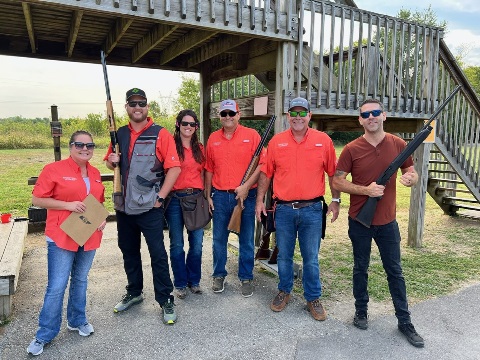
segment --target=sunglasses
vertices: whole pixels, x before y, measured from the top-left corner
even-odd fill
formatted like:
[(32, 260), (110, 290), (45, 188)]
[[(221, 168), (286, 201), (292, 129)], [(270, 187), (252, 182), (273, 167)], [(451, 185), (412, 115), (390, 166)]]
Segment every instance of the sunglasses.
[(378, 117), (383, 111), (378, 109), (376, 110), (374, 110), (365, 112), (361, 112), (360, 115), (363, 119), (368, 119), (372, 113), (373, 117)]
[(184, 126), (197, 127), (197, 126), (196, 122), (193, 122), (181, 121), (181, 125)]
[(129, 101), (128, 104), (128, 106), (133, 108), (137, 106), (137, 105), (142, 108), (143, 108), (147, 105), (147, 101)]
[(93, 150), (95, 147), (95, 143), (91, 143), (75, 142), (71, 142), (70, 145), (74, 145), (77, 150), (82, 150), (85, 146), (87, 149), (88, 150)]
[(290, 116), (292, 117), (296, 117), (298, 115), (301, 117), (306, 117), (308, 115), (308, 111), (289, 111)]
[(222, 117), (226, 117), (227, 115), (231, 117), (234, 117), (237, 113), (233, 111), (222, 111), (221, 113), (220, 111), (220, 116)]

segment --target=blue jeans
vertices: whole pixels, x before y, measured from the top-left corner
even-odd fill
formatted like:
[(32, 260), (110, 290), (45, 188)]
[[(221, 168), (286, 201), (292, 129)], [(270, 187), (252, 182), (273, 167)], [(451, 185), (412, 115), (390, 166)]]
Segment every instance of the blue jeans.
[(85, 311), (86, 303), (87, 277), (95, 255), (96, 250), (84, 251), (83, 247), (79, 247), (77, 252), (61, 249), (53, 242), (47, 242), (48, 280), (43, 306), (39, 318), (39, 327), (36, 334), (36, 339), (44, 343), (48, 343), (52, 341), (59, 332), (62, 321), (62, 314), (64, 295), (70, 277), (69, 296), (67, 306), (67, 321), (70, 326), (77, 327), (88, 322)]
[(355, 298), (355, 309), (367, 311), (369, 299), (368, 290), (368, 270), (370, 259), (372, 238), (374, 239), (378, 247), (384, 269), (386, 273), (390, 292), (395, 310), (395, 314), (399, 324), (410, 323), (410, 314), (408, 307), (405, 282), (402, 271), (401, 262), (400, 242), (401, 240), (397, 220), (387, 224), (378, 226), (373, 225), (369, 228), (366, 227), (349, 217), (349, 229), (348, 231), (352, 244), (354, 260), (353, 275), (353, 294)]
[[(228, 239), (229, 233), (227, 227), (234, 208), (237, 203), (235, 199), (236, 194), (214, 189), (212, 189), (212, 196), (214, 207), (212, 222), (213, 220), (213, 277), (227, 277), (227, 272), (226, 268)], [(255, 213), (256, 189), (250, 189), (247, 197), (243, 203), (244, 207), (242, 214), (239, 241), (239, 252), (238, 277), (241, 281), (253, 279), (254, 256), (254, 243)]]
[(307, 301), (312, 301), (318, 299), (322, 293), (322, 287), (320, 278), (319, 257), (322, 229), (323, 202), (320, 201), (311, 205), (298, 209), (293, 209), (291, 205), (281, 204), (277, 204), (275, 212), (276, 238), (278, 250), (278, 271), (279, 279), (278, 290), (289, 294), (293, 288), (294, 276), (293, 259), (297, 235), (301, 254), (303, 261), (303, 273), (302, 280), (304, 291), (304, 296)]
[[(170, 247), (170, 257), (171, 265), (174, 277), (174, 286), (177, 288), (184, 288), (187, 286), (197, 286), (200, 284), (201, 274), (202, 256), (203, 236), (204, 232), (203, 228), (192, 231), (187, 231), (188, 235), (189, 248), (186, 258), (184, 248), (184, 222), (179, 198), (172, 196), (168, 206), (165, 212), (165, 216), (169, 227)], [(190, 194), (175, 194), (179, 197), (187, 196)]]
[(143, 233), (150, 255), (154, 289), (156, 301), (161, 305), (170, 299), (170, 295), (173, 290), (173, 285), (170, 278), (168, 256), (164, 244), (163, 225), (164, 227), (164, 213), (163, 208), (153, 208), (147, 212), (135, 215), (128, 215), (119, 211), (116, 212), (117, 219), (118, 245), (123, 254), (124, 268), (127, 276), (128, 284), (126, 287), (127, 293), (134, 296), (139, 296), (143, 290), (143, 275), (141, 254), (140, 250), (141, 242), (141, 234)]

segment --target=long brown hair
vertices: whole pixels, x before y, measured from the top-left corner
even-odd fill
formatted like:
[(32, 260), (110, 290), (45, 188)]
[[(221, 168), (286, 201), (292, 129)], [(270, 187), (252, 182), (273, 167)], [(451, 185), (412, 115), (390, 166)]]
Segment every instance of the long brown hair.
[(197, 131), (196, 131), (199, 127), (199, 122), (198, 118), (196, 114), (193, 110), (189, 109), (184, 109), (179, 112), (176, 118), (176, 127), (175, 131), (174, 136), (177, 152), (181, 161), (185, 160), (184, 159), (184, 150), (180, 134), (180, 128), (182, 119), (186, 116), (190, 116), (194, 119), (196, 124), (195, 131), (191, 138), (191, 145), (192, 153), (194, 158), (197, 163), (201, 164), (206, 160), (201, 150), (200, 144), (198, 140)]

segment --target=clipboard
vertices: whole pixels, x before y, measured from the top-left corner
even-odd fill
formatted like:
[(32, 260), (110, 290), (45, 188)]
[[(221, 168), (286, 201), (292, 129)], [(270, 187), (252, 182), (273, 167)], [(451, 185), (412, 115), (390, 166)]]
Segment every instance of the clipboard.
[(86, 198), (82, 202), (87, 206), (85, 212), (79, 213), (72, 212), (60, 226), (63, 231), (75, 241), (78, 245), (83, 246), (109, 214), (109, 213), (101, 203), (92, 195), (88, 194)]

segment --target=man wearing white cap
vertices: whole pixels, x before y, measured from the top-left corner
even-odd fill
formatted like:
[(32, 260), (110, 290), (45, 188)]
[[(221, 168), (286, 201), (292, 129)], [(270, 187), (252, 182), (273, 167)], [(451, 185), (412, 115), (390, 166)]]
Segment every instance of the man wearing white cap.
[(212, 214), (213, 226), (213, 281), (212, 290), (216, 293), (224, 292), (225, 279), (227, 275), (226, 264), (227, 259), (228, 223), (239, 198), (243, 204), (244, 208), (242, 213), (239, 240), (239, 254), (238, 277), (241, 282), (242, 297), (250, 297), (253, 293), (254, 241), (256, 185), (261, 164), (257, 168), (253, 174), (244, 184), (240, 185), (252, 158), (261, 140), (260, 135), (253, 129), (239, 125), (240, 113), (237, 103), (233, 100), (228, 99), (221, 102), (219, 111), (222, 128), (212, 133), (207, 141), (206, 152), (207, 156), (205, 170), (205, 190)]

